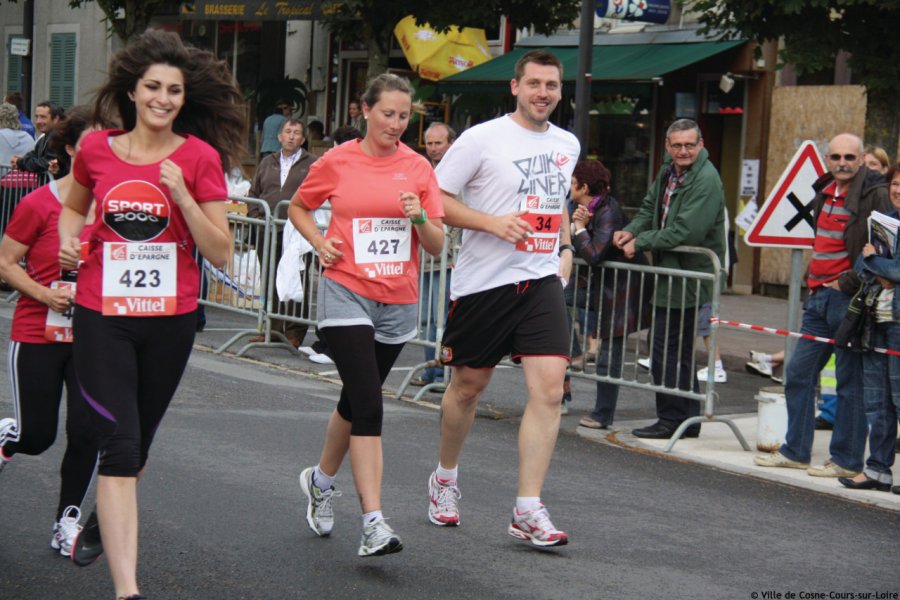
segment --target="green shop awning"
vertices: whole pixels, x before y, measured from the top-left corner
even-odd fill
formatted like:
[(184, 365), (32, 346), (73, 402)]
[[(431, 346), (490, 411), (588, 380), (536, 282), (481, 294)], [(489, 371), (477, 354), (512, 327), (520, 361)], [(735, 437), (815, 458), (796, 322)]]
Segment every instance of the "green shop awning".
[[(730, 41), (663, 44), (594, 45), (592, 55), (592, 77), (594, 82), (649, 80), (661, 76), (744, 44), (743, 40)], [(525, 53), (536, 48), (515, 48), (509, 53), (438, 82), (440, 91), (450, 93), (471, 90), (470, 86), (487, 84), (506, 85), (513, 78), (515, 62)], [(546, 47), (558, 56), (563, 64), (564, 82), (574, 82), (577, 71), (578, 47)]]

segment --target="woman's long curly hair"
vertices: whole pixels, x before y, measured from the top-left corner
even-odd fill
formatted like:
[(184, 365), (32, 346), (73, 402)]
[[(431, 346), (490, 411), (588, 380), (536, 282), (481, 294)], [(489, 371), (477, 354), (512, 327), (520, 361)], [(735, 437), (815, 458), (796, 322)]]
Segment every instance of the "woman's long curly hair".
[(178, 34), (150, 29), (117, 53), (110, 63), (108, 80), (98, 91), (94, 106), (94, 119), (99, 122), (106, 115), (118, 114), (124, 129), (131, 131), (136, 125), (136, 111), (134, 102), (129, 98), (129, 93), (135, 91), (138, 81), (153, 64), (163, 64), (180, 69), (184, 78), (184, 103), (173, 125), (174, 132), (191, 134), (210, 144), (221, 156), (224, 169), (228, 171), (235, 166), (239, 166), (244, 153), (247, 123), (244, 101), (225, 62), (218, 59), (211, 52), (185, 46)]

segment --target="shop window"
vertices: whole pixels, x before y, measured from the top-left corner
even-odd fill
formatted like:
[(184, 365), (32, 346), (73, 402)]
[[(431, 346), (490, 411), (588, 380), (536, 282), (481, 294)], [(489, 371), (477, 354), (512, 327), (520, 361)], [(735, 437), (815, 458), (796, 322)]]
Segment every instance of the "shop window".
[(648, 174), (651, 160), (650, 155), (652, 127), (652, 90), (648, 84), (619, 93), (593, 94), (590, 112), (590, 126), (588, 158), (600, 160), (610, 170), (612, 178), (612, 194), (624, 206), (637, 208), (646, 193), (648, 185)]
[(741, 79), (730, 77), (702, 82), (703, 99), (702, 104), (704, 114), (720, 114), (724, 115), (735, 114), (743, 114), (744, 92), (745, 82)]

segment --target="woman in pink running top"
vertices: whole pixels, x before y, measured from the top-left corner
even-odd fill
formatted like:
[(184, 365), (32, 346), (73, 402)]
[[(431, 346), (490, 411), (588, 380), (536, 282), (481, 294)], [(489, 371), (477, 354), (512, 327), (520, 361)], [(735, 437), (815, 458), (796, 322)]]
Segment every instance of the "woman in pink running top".
[(226, 263), (231, 245), (224, 205), (227, 194), (223, 172), (239, 162), (245, 127), (243, 100), (225, 64), (209, 52), (185, 47), (175, 33), (150, 30), (116, 54), (110, 65), (108, 79), (97, 95), (95, 114), (118, 114), (124, 129), (99, 131), (86, 136), (73, 162), (73, 183), (60, 218), (60, 263), (75, 265), (80, 258), (78, 238), (92, 199), (96, 199), (96, 220), (89, 237), (89, 251), (79, 271), (74, 324), (76, 371), (99, 438), (100, 453), (96, 510), (73, 545), (73, 560), (83, 567), (105, 550), (117, 598), (140, 598), (136, 577), (138, 550), (137, 480), (146, 465), (150, 445), (186, 366), (195, 334), (199, 273), (193, 255), (195, 244), (205, 258), (218, 267)]

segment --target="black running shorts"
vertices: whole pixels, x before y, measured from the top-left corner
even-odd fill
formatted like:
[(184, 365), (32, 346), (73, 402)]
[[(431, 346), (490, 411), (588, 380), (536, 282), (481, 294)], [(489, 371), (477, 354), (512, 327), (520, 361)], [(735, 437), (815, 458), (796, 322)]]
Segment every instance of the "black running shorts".
[(557, 276), (547, 277), (510, 284), (461, 297), (451, 303), (447, 324), (442, 340), (440, 358), (445, 365), (492, 369), (507, 353), (516, 363), (524, 356), (558, 356), (568, 359), (569, 344), (568, 327), (562, 284)]

